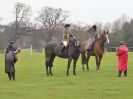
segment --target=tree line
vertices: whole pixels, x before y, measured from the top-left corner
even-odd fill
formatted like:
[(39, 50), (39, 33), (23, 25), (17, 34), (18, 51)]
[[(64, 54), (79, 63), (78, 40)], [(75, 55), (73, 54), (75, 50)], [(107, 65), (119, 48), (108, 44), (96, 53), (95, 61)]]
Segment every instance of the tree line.
[[(69, 11), (66, 11), (60, 8), (45, 7), (40, 10), (37, 17), (34, 20), (34, 22), (31, 21), (32, 13), (32, 8), (29, 6), (19, 2), (17, 2), (14, 7), (14, 21), (9, 23), (9, 24), (4, 25), (0, 24), (0, 50), (4, 50), (7, 46), (9, 42), (9, 41), (13, 40), (16, 41), (17, 46), (19, 46), (22, 48), (29, 48), (31, 44), (32, 45), (34, 49), (40, 50), (40, 49), (44, 48), (46, 43), (52, 40), (56, 40), (61, 41), (62, 39), (62, 37), (63, 27), (67, 20), (69, 16)], [(119, 46), (119, 42), (122, 40), (126, 42), (127, 46), (132, 47), (133, 47), (133, 27), (133, 19), (128, 18), (126, 15), (122, 15), (122, 16), (114, 21), (115, 22), (103, 24), (99, 22), (95, 23), (93, 23), (97, 25), (98, 29), (99, 37), (102, 30), (109, 31), (110, 45), (108, 46), (113, 47), (117, 47)], [(71, 23), (71, 32), (75, 37), (75, 38), (81, 42), (84, 41), (88, 39), (88, 35), (87, 30), (91, 25), (88, 24), (84, 25), (79, 22), (80, 23)], [(2, 20), (1, 17), (0, 20)]]

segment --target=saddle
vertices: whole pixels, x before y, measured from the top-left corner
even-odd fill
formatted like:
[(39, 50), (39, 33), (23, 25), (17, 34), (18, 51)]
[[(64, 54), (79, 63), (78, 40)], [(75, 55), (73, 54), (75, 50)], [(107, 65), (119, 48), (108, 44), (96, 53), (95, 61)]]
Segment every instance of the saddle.
[(90, 50), (89, 50), (86, 52), (91, 54), (90, 55), (94, 56), (94, 52), (93, 51), (95, 43), (96, 42), (93, 42)]

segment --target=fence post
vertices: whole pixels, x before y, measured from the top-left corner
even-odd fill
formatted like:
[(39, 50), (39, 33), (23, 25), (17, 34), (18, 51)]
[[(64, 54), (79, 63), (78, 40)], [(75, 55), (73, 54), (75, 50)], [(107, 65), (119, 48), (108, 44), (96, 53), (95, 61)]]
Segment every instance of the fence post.
[(30, 50), (32, 56), (32, 44)]

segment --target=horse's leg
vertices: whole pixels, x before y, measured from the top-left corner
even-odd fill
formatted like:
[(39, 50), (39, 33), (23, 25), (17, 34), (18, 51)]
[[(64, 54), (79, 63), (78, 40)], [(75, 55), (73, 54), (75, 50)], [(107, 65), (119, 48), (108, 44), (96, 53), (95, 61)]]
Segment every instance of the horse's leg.
[(66, 75), (69, 76), (69, 69), (71, 64), (72, 58), (68, 58), (67, 70)]
[(52, 71), (52, 67), (50, 65), (49, 70), (49, 74), (52, 75), (53, 75)]
[(77, 59), (74, 59), (73, 64), (73, 74), (76, 75), (76, 67)]
[(82, 70), (84, 70), (84, 64), (82, 64)]
[(49, 69), (50, 75), (53, 75), (52, 71), (53, 63), (55, 56), (56, 55), (52, 55), (50, 59), (50, 64)]
[(89, 71), (89, 64), (90, 54), (87, 54), (87, 62), (86, 66), (88, 71)]
[(99, 58), (99, 56), (97, 55), (95, 56), (96, 62), (96, 70), (98, 70)]
[(48, 66), (46, 66), (46, 75), (49, 76)]
[(101, 60), (103, 56), (103, 54), (101, 54), (100, 56), (99, 54), (99, 59), (98, 70), (100, 69)]
[(82, 65), (82, 70), (84, 70), (85, 58), (85, 53), (83, 52), (81, 53)]
[(45, 63), (46, 69), (46, 74), (49, 75), (49, 67), (50, 57), (49, 55), (46, 59)]

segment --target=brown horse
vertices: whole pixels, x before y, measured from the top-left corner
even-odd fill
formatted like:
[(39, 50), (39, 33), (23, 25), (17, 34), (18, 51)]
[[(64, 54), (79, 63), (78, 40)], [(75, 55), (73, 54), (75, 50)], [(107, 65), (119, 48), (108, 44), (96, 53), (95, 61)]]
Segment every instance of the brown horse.
[(91, 56), (95, 56), (96, 62), (96, 70), (99, 70), (102, 57), (103, 57), (104, 51), (104, 46), (107, 40), (108, 45), (109, 43), (108, 32), (103, 31), (102, 35), (93, 43), (93, 46), (91, 51), (89, 51), (86, 55), (85, 46), (87, 42), (87, 41), (82, 42), (80, 48), (81, 54), (82, 64), (82, 68), (84, 71), (84, 64), (86, 64), (87, 68), (87, 70), (89, 70), (89, 66), (88, 65), (90, 57)]

